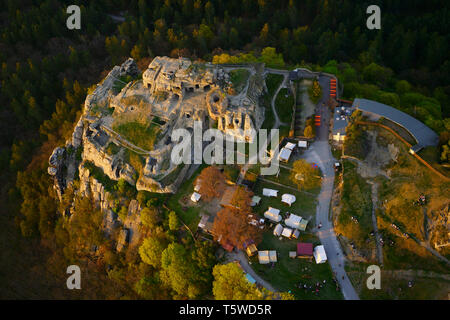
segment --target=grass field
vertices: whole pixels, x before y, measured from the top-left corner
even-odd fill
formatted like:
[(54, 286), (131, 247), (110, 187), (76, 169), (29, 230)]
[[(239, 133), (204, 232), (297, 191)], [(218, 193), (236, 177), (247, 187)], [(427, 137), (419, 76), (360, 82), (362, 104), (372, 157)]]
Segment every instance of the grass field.
[(290, 124), (292, 120), (293, 114), (294, 98), (292, 94), (290, 94), (288, 89), (284, 88), (282, 88), (279, 92), (276, 99), (275, 104), (277, 112), (279, 117), (282, 122)]
[(148, 125), (135, 121), (113, 125), (113, 130), (120, 134), (124, 138), (128, 140), (135, 145), (145, 150), (150, 151), (153, 149), (153, 146), (156, 141), (157, 135), (160, 130), (160, 128), (157, 124), (151, 123)]
[(248, 80), (250, 74), (248, 70), (244, 69), (237, 69), (230, 71), (230, 81), (232, 82), (232, 86), (237, 95), (238, 94), (244, 89), (244, 88)]
[[(320, 244), (319, 240), (313, 235), (301, 235), (299, 240), (279, 239), (272, 234), (272, 229), (264, 233), (262, 242), (258, 246), (258, 250), (277, 250), (278, 260), (272, 268), (271, 264), (263, 265), (259, 264), (257, 256), (252, 257), (251, 260), (253, 269), (263, 278), (272, 284), (278, 290), (286, 292), (290, 291), (294, 295), (296, 299), (342, 299), (342, 293), (336, 290), (336, 287), (332, 280), (333, 275), (330, 267), (328, 263), (320, 264), (316, 264), (314, 260), (296, 259), (289, 258), (289, 251), (296, 251), (296, 245), (299, 241), (306, 242), (310, 242), (316, 245)], [(316, 283), (319, 282), (323, 285), (318, 294), (315, 293)], [(310, 289), (298, 288), (299, 283), (303, 285), (312, 286), (314, 290)], [(326, 283), (322, 283), (325, 279)]]

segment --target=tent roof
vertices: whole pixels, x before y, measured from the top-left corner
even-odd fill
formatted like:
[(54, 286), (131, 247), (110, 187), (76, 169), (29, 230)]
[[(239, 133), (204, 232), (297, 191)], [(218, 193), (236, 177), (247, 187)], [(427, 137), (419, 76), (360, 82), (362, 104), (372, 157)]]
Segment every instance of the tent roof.
[(290, 205), (291, 204), (295, 202), (296, 201), (296, 197), (294, 195), (290, 194), (283, 194), (282, 197), (282, 202), (284, 202)]
[(302, 217), (298, 216), (294, 214), (290, 214), (289, 218), (287, 219), (285, 219), (285, 224), (290, 227), (300, 229), (301, 221), (302, 221)]
[(289, 142), (285, 145), (285, 149), (286, 148), (290, 150), (293, 150), (295, 148), (296, 144)]
[(273, 221), (277, 222), (281, 221), (282, 218), (279, 213), (280, 213), (280, 210), (270, 207), (269, 207), (267, 211), (264, 213), (264, 217), (265, 217)]
[(261, 197), (255, 195), (254, 197), (253, 195), (251, 202), (251, 206), (256, 206), (258, 203), (259, 205), (259, 203), (261, 199)]
[(265, 251), (258, 251), (258, 255), (259, 263), (262, 264), (266, 264), (270, 262), (269, 253), (266, 249)]
[(311, 243), (297, 243), (297, 255), (302, 256), (313, 256), (313, 244)]
[(289, 238), (290, 236), (291, 238), (292, 232), (293, 230), (289, 228), (284, 228), (282, 234), (284, 236)]
[(286, 148), (282, 148), (281, 150), (278, 158), (281, 160), (283, 160), (288, 161), (291, 155), (292, 152), (293, 151)]
[(270, 196), (277, 197), (278, 190), (271, 189), (265, 188), (263, 188), (263, 195), (266, 196)]
[(327, 259), (327, 258), (324, 247), (323, 245), (319, 245), (321, 246), (316, 246), (314, 249), (313, 255), (314, 255), (316, 262), (317, 263), (321, 263), (326, 261)]
[(275, 228), (274, 227), (274, 231), (273, 234), (277, 236), (278, 236), (282, 233), (283, 229), (283, 226), (281, 224), (277, 224)]
[(307, 141), (301, 140), (302, 141), (298, 141), (298, 145), (299, 147), (306, 148), (307, 146)]
[(195, 192), (194, 192), (191, 197), (191, 200), (194, 202), (198, 202), (200, 200), (201, 196), (199, 193)]
[(276, 251), (269, 251), (269, 258), (270, 262), (277, 262), (277, 256)]
[(302, 219), (299, 224), (299, 225), (298, 229), (302, 231), (305, 231), (308, 223), (309, 221), (310, 220)]
[(247, 273), (245, 276), (248, 281), (252, 284), (254, 284), (256, 281), (251, 275)]

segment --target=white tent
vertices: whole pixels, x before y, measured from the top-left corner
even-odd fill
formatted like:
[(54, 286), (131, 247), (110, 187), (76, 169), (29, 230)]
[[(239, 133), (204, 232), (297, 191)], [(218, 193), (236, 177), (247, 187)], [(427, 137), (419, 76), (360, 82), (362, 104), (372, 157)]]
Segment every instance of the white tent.
[(261, 200), (261, 197), (257, 196), (253, 196), (251, 202), (251, 206), (255, 206), (259, 204)]
[(199, 193), (195, 192), (194, 192), (191, 197), (191, 200), (196, 203), (200, 200), (201, 196)]
[(279, 222), (283, 219), (282, 218), (280, 214), (280, 210), (275, 208), (269, 207), (267, 211), (264, 214), (264, 215), (266, 218), (275, 222)]
[(267, 251), (258, 251), (258, 259), (260, 264), (266, 264), (270, 263), (269, 252), (269, 251), (265, 250)]
[(285, 145), (285, 149), (286, 148), (290, 150), (293, 150), (295, 148), (296, 144), (289, 142)]
[(284, 228), (282, 234), (282, 236), (289, 238), (293, 235), (292, 234), (293, 230), (289, 228)]
[(269, 258), (270, 262), (277, 262), (277, 255), (276, 251), (269, 251)]
[(199, 178), (196, 182), (195, 187), (194, 185), (194, 190), (195, 192), (199, 192), (200, 190), (201, 185), (201, 181)]
[(264, 196), (273, 197), (277, 197), (278, 190), (271, 189), (265, 188), (263, 188), (263, 194)]
[(292, 152), (293, 151), (286, 148), (282, 148), (279, 154), (278, 159), (281, 161), (288, 162)]
[(273, 234), (276, 236), (280, 236), (283, 230), (283, 226), (281, 224), (277, 224), (277, 225), (274, 229)]
[(307, 141), (299, 141), (298, 143), (298, 147), (303, 148), (307, 148)]
[(296, 197), (294, 195), (290, 194), (284, 194), (282, 195), (282, 199), (281, 201), (289, 205), (289, 206), (296, 201)]
[(298, 239), (300, 235), (300, 231), (299, 230), (295, 230), (293, 234), (293, 237), (296, 239)]
[(290, 227), (296, 229), (300, 229), (300, 223), (302, 219), (303, 218), (294, 214), (290, 214), (289, 218), (287, 219), (285, 219), (285, 224)]
[(315, 259), (317, 264), (324, 263), (327, 261), (327, 258), (324, 247), (323, 245), (319, 245), (321, 246), (316, 246), (314, 249), (313, 255)]

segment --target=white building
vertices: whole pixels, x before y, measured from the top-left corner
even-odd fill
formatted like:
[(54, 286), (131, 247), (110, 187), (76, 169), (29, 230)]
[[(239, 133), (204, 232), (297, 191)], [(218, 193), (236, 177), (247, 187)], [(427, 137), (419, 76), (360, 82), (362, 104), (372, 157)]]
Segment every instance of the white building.
[(282, 219), (281, 215), (280, 214), (280, 210), (275, 208), (269, 207), (267, 211), (264, 213), (264, 217), (272, 221), (276, 222), (280, 222)]
[(323, 244), (319, 246), (316, 246), (314, 249), (313, 255), (317, 264), (324, 263), (327, 261), (327, 258)]
[(264, 196), (273, 197), (277, 197), (278, 190), (271, 189), (265, 188), (263, 188), (263, 194)]
[(281, 201), (289, 205), (289, 206), (296, 201), (296, 197), (294, 195), (290, 194), (284, 194), (282, 195), (282, 199)]

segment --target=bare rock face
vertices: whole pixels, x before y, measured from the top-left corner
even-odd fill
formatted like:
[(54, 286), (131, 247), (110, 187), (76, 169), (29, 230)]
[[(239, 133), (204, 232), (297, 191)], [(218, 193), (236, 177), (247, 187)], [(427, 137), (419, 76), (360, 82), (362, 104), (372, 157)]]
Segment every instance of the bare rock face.
[(135, 59), (129, 58), (121, 65), (120, 70), (120, 75), (127, 75), (136, 76), (139, 74), (139, 70), (134, 60)]

